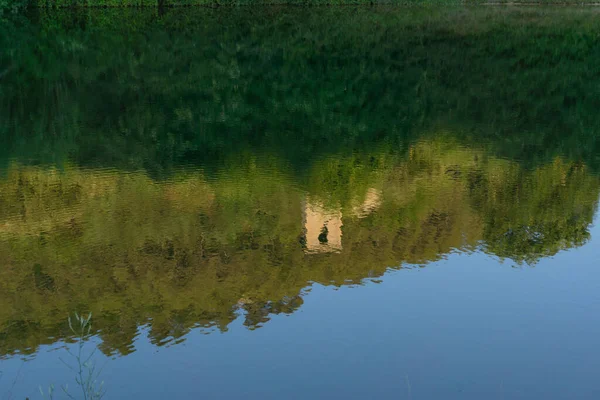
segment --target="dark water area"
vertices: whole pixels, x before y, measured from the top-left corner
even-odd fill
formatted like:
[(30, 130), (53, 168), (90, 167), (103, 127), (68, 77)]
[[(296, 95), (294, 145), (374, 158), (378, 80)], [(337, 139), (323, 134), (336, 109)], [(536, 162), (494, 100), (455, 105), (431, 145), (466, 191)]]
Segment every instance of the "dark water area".
[[(54, 398), (68, 398), (61, 386), (76, 398), (96, 398), (82, 391), (69, 365), (80, 347), (97, 371), (85, 382), (110, 398), (304, 399), (309, 398), (478, 399), (597, 399), (600, 395), (598, 346), (600, 335), (600, 231), (596, 225), (600, 182), (600, 15), (595, 8), (478, 6), (454, 8), (372, 7), (74, 10), (35, 10), (26, 15), (0, 17), (0, 399), (48, 398), (48, 387), (55, 386)], [(73, 313), (92, 317), (81, 336)]]

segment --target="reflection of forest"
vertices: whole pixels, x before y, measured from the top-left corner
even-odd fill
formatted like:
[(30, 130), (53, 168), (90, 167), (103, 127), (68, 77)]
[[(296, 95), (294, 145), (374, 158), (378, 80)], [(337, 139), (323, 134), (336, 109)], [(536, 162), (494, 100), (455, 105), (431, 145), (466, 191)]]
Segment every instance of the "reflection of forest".
[(183, 165), (216, 163), (239, 151), (268, 151), (300, 171), (308, 158), (375, 149), (382, 144), (403, 145), (439, 128), (452, 129), (463, 144), (482, 143), (490, 153), (535, 166), (558, 157), (584, 161), (590, 169), (599, 170), (600, 133), (600, 77), (597, 66), (600, 62), (600, 28), (596, 15), (580, 9), (498, 8), (345, 8), (317, 9), (294, 7), (256, 9), (251, 13), (241, 9), (174, 9), (157, 16), (152, 10), (35, 10), (28, 18), (0, 19), (0, 71), (10, 70), (0, 84), (0, 166), (5, 167), (13, 158), (56, 165), (68, 161), (91, 168), (110, 167), (126, 170), (144, 169), (154, 177), (164, 177)]
[(61, 170), (12, 164), (0, 181), (0, 346), (0, 353), (33, 352), (39, 345), (69, 336), (64, 317), (73, 310), (92, 310), (106, 353), (129, 354), (139, 324), (149, 323), (151, 340), (158, 344), (182, 336), (194, 326), (224, 330), (242, 309), (248, 328), (260, 327), (273, 313), (291, 313), (302, 304), (301, 291), (311, 282), (338, 285), (356, 283), (407, 263), (425, 264), (457, 249), (468, 250), (476, 248), (496, 256), (530, 264), (545, 256), (585, 243), (596, 207), (600, 181), (584, 165), (559, 159), (529, 170), (509, 161), (491, 157), (481, 150), (463, 148), (442, 139), (414, 144), (404, 156), (388, 152), (321, 158), (300, 178), (271, 160), (263, 167), (264, 158), (246, 158), (210, 179), (201, 170), (184, 170), (168, 181), (156, 181), (143, 172), (127, 173), (114, 170), (66, 168)]

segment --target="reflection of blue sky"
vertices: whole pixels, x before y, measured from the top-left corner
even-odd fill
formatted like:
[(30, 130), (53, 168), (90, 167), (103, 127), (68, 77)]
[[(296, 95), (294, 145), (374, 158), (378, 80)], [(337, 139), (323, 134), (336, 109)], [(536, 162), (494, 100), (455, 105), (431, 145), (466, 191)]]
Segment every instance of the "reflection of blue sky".
[[(600, 226), (590, 227), (591, 241), (585, 245), (541, 260), (533, 267), (512, 268), (509, 259), (500, 264), (496, 258), (481, 254), (453, 254), (426, 267), (389, 272), (380, 284), (368, 283), (363, 286), (336, 288), (317, 285), (306, 295), (304, 305), (291, 316), (275, 315), (263, 328), (251, 331), (242, 326), (242, 317), (231, 324), (228, 332), (205, 335), (193, 330), (182, 344), (158, 348), (149, 343), (142, 331), (135, 344), (137, 352), (111, 361), (97, 353), (99, 365), (107, 364), (102, 375), (108, 390), (107, 398), (176, 399), (193, 398), (214, 399), (233, 398), (263, 399), (354, 398), (475, 399), (575, 399), (600, 398), (600, 358), (597, 354), (600, 330)], [(0, 382), (0, 394), (5, 395), (18, 375), (12, 398), (40, 398), (38, 386), (68, 382), (72, 374), (57, 358), (66, 356), (64, 350), (49, 351), (44, 347), (34, 360), (24, 363), (17, 359), (0, 361), (3, 376)]]

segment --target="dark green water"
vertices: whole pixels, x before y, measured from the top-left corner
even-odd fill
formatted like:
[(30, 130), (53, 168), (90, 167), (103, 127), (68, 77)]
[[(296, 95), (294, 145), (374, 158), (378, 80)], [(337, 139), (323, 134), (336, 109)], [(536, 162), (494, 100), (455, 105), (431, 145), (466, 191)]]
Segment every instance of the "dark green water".
[(484, 6), (446, 9), (386, 7), (173, 9), (41, 11), (0, 20), (0, 397), (40, 398), (40, 390), (69, 383), (70, 393), (80, 398), (74, 375), (61, 361), (78, 342), (67, 321), (74, 312), (92, 313), (92, 326), (84, 347), (102, 368), (106, 398), (221, 398), (594, 399), (600, 394), (597, 378), (600, 363), (594, 355), (600, 332), (600, 244), (594, 224), (600, 190), (600, 15), (595, 8), (505, 8)]

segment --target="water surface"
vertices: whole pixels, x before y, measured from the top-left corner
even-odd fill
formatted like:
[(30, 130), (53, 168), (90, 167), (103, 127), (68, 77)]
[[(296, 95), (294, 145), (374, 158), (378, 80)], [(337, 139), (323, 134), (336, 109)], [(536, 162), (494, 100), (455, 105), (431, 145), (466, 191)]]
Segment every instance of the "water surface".
[(1, 20), (0, 56), (0, 394), (7, 398), (37, 398), (51, 384), (77, 390), (73, 374), (61, 361), (77, 343), (66, 319), (75, 312), (92, 313), (92, 328), (84, 349), (93, 350), (109, 398), (258, 398), (556, 399), (597, 398), (600, 291), (598, 230), (594, 227), (599, 193), (600, 28), (594, 8), (346, 8), (303, 8), (131, 10), (47, 11)]

